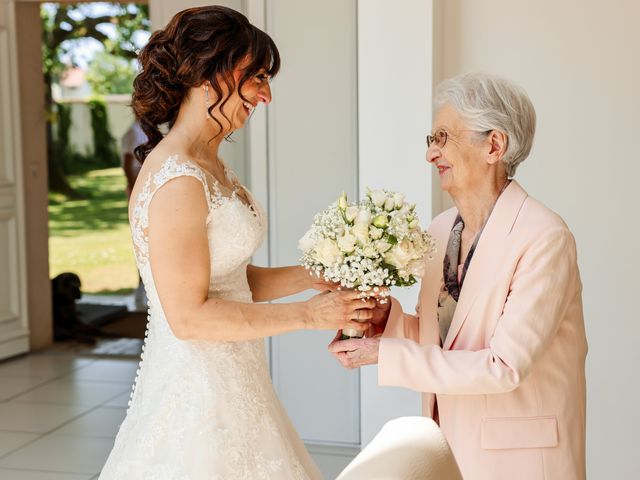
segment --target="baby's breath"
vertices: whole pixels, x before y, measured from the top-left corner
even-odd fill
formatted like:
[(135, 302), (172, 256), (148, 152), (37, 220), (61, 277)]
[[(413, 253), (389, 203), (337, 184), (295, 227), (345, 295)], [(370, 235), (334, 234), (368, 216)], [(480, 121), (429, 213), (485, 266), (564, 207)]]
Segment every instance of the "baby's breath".
[(379, 287), (406, 286), (413, 285), (422, 274), (425, 258), (431, 258), (436, 248), (429, 234), (420, 227), (414, 205), (409, 205), (401, 194), (385, 190), (368, 190), (364, 200), (349, 204), (345, 195), (314, 217), (313, 223), (298, 245), (303, 252), (301, 264), (316, 275), (347, 288), (357, 289), (366, 297), (389, 291)]

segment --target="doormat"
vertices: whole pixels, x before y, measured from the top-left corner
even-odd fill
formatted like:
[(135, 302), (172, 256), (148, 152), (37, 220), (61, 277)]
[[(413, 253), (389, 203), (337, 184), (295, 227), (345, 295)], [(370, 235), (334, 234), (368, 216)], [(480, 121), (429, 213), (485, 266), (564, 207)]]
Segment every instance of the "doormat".
[(143, 339), (129, 338), (106, 339), (102, 338), (97, 340), (95, 345), (88, 344), (75, 341), (62, 341), (56, 342), (46, 350), (47, 352), (66, 353), (72, 353), (87, 356), (105, 357), (114, 356), (133, 358), (139, 358), (142, 352)]
[(83, 323), (92, 326), (99, 327), (106, 325), (127, 315), (128, 311), (127, 307), (122, 305), (109, 305), (90, 303), (78, 303), (76, 306), (79, 320)]

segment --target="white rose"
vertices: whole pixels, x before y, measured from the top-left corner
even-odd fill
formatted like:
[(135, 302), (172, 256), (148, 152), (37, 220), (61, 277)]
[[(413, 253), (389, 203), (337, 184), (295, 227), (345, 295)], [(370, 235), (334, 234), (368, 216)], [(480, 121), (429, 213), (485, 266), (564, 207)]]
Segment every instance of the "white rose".
[(356, 237), (347, 231), (343, 236), (339, 237), (337, 242), (339, 247), (342, 252), (347, 253), (351, 253), (355, 249), (356, 241)]
[(304, 252), (308, 252), (314, 248), (316, 244), (316, 240), (313, 238), (311, 229), (305, 233), (305, 235), (298, 241), (298, 249)]
[(378, 255), (378, 251), (376, 249), (373, 245), (369, 244), (363, 248), (363, 254), (365, 257), (372, 258), (376, 257)]
[(380, 190), (372, 190), (368, 192), (371, 199), (375, 206), (380, 207), (382, 207), (385, 202), (386, 198), (386, 194), (384, 191)]
[(407, 267), (407, 269), (412, 276), (416, 277), (422, 277), (424, 273), (425, 267), (425, 262), (421, 259), (419, 260), (414, 260), (409, 263)]
[(384, 209), (389, 212), (393, 211), (395, 208), (395, 203), (393, 198), (391, 197), (387, 197), (384, 203)]
[(413, 242), (412, 242), (407, 238), (405, 238), (401, 243), (400, 241), (400, 245), (403, 249), (405, 251), (410, 255), (412, 256), (412, 259), (418, 258), (419, 256), (415, 250)]
[(325, 266), (329, 267), (333, 266), (337, 262), (341, 255), (340, 249), (334, 240), (330, 239), (323, 239), (317, 243), (315, 248), (316, 256), (317, 260)]
[(385, 231), (381, 229), (371, 225), (370, 229), (369, 234), (371, 238), (375, 240), (379, 240), (382, 236), (384, 232)]
[(387, 263), (394, 266), (399, 269), (404, 269), (407, 265), (414, 257), (414, 252), (411, 243), (407, 241), (404, 241), (394, 246), (389, 252), (387, 252), (384, 258)]
[(415, 218), (409, 222), (409, 228), (413, 229), (419, 226), (419, 222), (417, 218)]
[(369, 233), (369, 229), (368, 225), (364, 224), (356, 224), (352, 229), (353, 234), (357, 240), (361, 245), (366, 245), (370, 243)]
[(356, 218), (359, 212), (359, 210), (357, 206), (348, 206), (346, 210), (345, 215), (348, 222), (353, 222)]
[(412, 237), (414, 249), (417, 255), (422, 253), (426, 250), (427, 244), (426, 246), (425, 240), (421, 234), (413, 234)]
[(360, 208), (356, 217), (355, 222), (357, 224), (364, 224), (369, 225), (371, 221), (371, 213), (368, 208)]
[(393, 245), (383, 240), (377, 240), (374, 244), (374, 245), (378, 252), (382, 254), (388, 251)]
[(395, 207), (396, 208), (398, 209), (403, 206), (405, 200), (405, 196), (403, 194), (399, 193), (395, 193), (393, 199), (394, 199)]

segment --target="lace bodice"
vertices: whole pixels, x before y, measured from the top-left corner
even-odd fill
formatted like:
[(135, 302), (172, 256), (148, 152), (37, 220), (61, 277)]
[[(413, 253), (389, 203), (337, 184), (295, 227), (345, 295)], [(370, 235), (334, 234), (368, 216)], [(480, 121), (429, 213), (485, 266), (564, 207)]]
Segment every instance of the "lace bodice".
[(177, 154), (169, 158), (163, 163), (158, 171), (148, 176), (141, 191), (136, 199), (132, 213), (131, 226), (136, 260), (144, 283), (150, 291), (155, 289), (149, 266), (148, 228), (149, 222), (148, 213), (150, 204), (156, 192), (172, 179), (187, 176), (198, 179), (202, 184), (209, 211), (207, 219), (211, 267), (210, 295), (237, 300), (251, 301), (250, 292), (246, 283), (246, 267), (252, 255), (262, 242), (266, 234), (266, 215), (247, 190), (243, 189), (252, 203), (248, 206), (238, 195), (238, 189), (243, 188), (232, 173), (227, 170), (231, 182), (236, 186), (230, 196), (223, 195), (219, 184), (215, 178), (191, 161), (179, 161)]
[[(232, 342), (184, 341), (175, 337), (164, 314), (155, 286), (150, 264), (148, 231), (149, 225), (149, 207), (156, 192), (173, 179), (185, 176), (194, 177), (201, 183), (208, 207), (207, 230), (211, 268), (209, 296), (245, 303), (253, 302), (246, 272), (248, 262), (266, 235), (266, 216), (249, 192), (228, 172), (228, 178), (235, 187), (230, 195), (223, 195), (221, 187), (215, 178), (194, 163), (172, 156), (146, 178), (131, 210), (131, 225), (136, 262), (146, 289), (149, 304), (148, 327), (141, 361), (125, 420), (119, 431), (113, 450), (100, 476), (101, 480), (302, 480), (321, 478), (274, 392), (267, 367), (263, 340)], [(237, 194), (244, 191), (251, 204), (246, 204)]]

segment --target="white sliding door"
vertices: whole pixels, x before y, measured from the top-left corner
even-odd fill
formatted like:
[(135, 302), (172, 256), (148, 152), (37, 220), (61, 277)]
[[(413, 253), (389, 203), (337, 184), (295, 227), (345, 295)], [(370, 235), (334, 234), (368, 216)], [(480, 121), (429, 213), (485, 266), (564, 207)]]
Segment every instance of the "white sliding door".
[[(282, 59), (282, 70), (273, 83), (273, 102), (268, 108), (268, 162), (270, 230), (270, 262), (274, 266), (298, 263), (297, 241), (309, 226), (315, 213), (322, 210), (344, 190), (354, 199), (357, 193), (357, 119), (356, 0), (327, 0), (320, 2), (284, 0), (268, 0), (266, 4), (266, 29), (278, 46)], [(359, 373), (344, 371), (329, 354), (326, 347), (335, 332), (298, 332), (274, 338), (272, 345), (272, 373), (275, 386), (295, 425), (306, 442), (313, 444), (360, 446), (359, 406)]]

